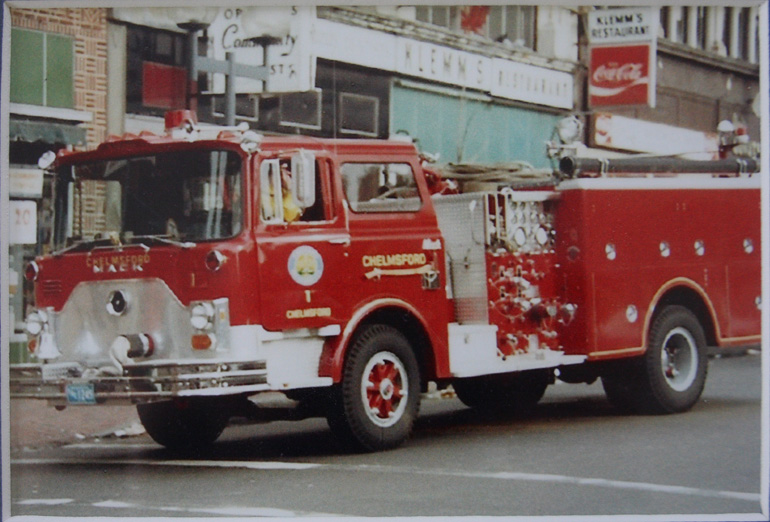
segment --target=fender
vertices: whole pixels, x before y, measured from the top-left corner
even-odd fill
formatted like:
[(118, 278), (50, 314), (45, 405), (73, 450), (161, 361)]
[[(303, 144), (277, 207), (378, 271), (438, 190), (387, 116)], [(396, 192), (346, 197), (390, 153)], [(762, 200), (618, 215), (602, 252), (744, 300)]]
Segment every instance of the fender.
[(400, 299), (394, 298), (380, 298), (366, 303), (356, 310), (340, 335), (327, 341), (324, 346), (319, 363), (319, 377), (331, 377), (334, 383), (341, 382), (345, 355), (352, 339), (354, 333), (367, 317), (377, 310), (389, 307), (400, 308), (414, 316), (426, 331), (430, 331), (425, 320), (415, 307)]
[(642, 333), (642, 341), (641, 346), (625, 348), (616, 350), (592, 352), (588, 354), (589, 360), (594, 360), (614, 358), (620, 356), (630, 356), (641, 355), (645, 353), (647, 348), (649, 332), (654, 314), (658, 307), (660, 301), (667, 292), (677, 287), (684, 287), (695, 292), (702, 300), (706, 305), (710, 318), (715, 329), (715, 334), (717, 341), (720, 345), (724, 342), (736, 341), (745, 339), (726, 339), (722, 338), (716, 312), (712, 302), (706, 291), (696, 282), (688, 278), (682, 277), (678, 277), (668, 281), (659, 288), (651, 300), (645, 316)]

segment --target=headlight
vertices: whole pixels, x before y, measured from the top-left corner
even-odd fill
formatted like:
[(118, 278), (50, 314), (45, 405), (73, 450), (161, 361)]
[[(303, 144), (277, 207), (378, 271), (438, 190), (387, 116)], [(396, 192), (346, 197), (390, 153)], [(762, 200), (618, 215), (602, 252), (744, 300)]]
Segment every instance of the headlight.
[(198, 330), (203, 330), (211, 327), (215, 311), (212, 304), (205, 302), (201, 302), (193, 305), (191, 312), (190, 322), (193, 327)]
[(25, 325), (26, 330), (29, 335), (33, 336), (37, 336), (42, 332), (47, 321), (47, 314), (41, 310), (30, 312), (30, 314), (27, 317)]

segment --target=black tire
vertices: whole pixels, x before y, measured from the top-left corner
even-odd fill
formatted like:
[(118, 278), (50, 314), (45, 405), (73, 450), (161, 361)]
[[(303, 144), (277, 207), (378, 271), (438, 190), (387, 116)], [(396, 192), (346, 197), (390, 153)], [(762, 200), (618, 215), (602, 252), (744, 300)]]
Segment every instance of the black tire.
[(378, 451), (400, 446), (410, 435), (420, 407), (420, 378), (418, 364), (408, 340), (398, 330), (386, 325), (375, 324), (366, 327), (355, 339), (346, 357), (341, 383), (334, 388), (327, 421), (334, 434), (348, 447), (356, 451)]
[(708, 364), (706, 340), (702, 326), (694, 314), (683, 306), (671, 305), (664, 308), (654, 320), (650, 329), (647, 348), (644, 355), (616, 368), (602, 377), (603, 386), (610, 402), (622, 411), (653, 414), (677, 413), (689, 410), (699, 400), (705, 385)]
[(137, 404), (138, 415), (147, 432), (153, 440), (169, 449), (176, 450), (186, 450), (200, 448), (210, 445), (219, 437), (225, 428), (230, 416), (230, 410), (224, 402), (216, 399), (185, 399), (143, 404)]
[(453, 387), (459, 399), (467, 406), (484, 411), (517, 415), (525, 415), (530, 414), (545, 393), (547, 386), (551, 383), (552, 375), (548, 370), (535, 370), (515, 374), (488, 376), (460, 379), (453, 382)]
[(644, 378), (640, 383), (639, 405), (642, 412), (651, 413), (674, 413), (689, 410), (699, 399), (704, 388), (707, 375), (708, 362), (706, 340), (702, 326), (694, 314), (684, 307), (672, 305), (664, 308), (654, 321), (650, 329), (648, 345), (644, 358)]
[(629, 377), (629, 372), (626, 364), (622, 367), (616, 367), (611, 374), (604, 375), (601, 379), (603, 388), (608, 400), (613, 407), (621, 413), (634, 413), (638, 410), (635, 400), (638, 393), (633, 381), (633, 377)]

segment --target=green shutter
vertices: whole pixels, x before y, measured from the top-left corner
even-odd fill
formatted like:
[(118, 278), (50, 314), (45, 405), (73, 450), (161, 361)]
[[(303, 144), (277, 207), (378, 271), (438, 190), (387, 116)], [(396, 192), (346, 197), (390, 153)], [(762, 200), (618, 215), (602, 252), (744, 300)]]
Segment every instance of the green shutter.
[(73, 80), (74, 58), (73, 41), (69, 37), (51, 34), (47, 34), (46, 51), (46, 105), (52, 107), (72, 108), (74, 104), (74, 84)]
[(20, 103), (38, 105), (44, 105), (44, 82), (43, 78), (44, 62), (44, 34), (42, 33), (13, 28), (11, 39), (11, 56), (10, 101), (14, 103)]

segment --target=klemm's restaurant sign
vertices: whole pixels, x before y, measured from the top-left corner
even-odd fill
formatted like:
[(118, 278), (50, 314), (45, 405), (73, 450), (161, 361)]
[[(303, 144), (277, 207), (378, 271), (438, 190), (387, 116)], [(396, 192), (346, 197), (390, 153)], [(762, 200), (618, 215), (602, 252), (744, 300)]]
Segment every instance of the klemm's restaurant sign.
[(589, 94), (591, 107), (621, 105), (644, 105), (655, 106), (656, 83), (656, 67), (657, 9), (652, 7), (607, 9), (588, 12), (588, 30), (590, 45)]
[(637, 8), (611, 9), (596, 10), (588, 12), (588, 36), (591, 44), (623, 43), (629, 42), (653, 41), (656, 36), (657, 20), (657, 9), (652, 7), (639, 7)]
[(574, 104), (573, 77), (571, 73), (506, 59), (491, 57), (454, 48), (331, 21), (318, 18), (314, 26), (312, 47), (316, 57), (375, 68), (453, 86), (462, 87), (488, 93), (497, 97), (571, 110)]
[(396, 38), (396, 71), (409, 75), (454, 85), (486, 91), (494, 96), (555, 107), (569, 109), (573, 108), (573, 79), (571, 74), (541, 67), (498, 58), (492, 58), (439, 45), (403, 38)]

